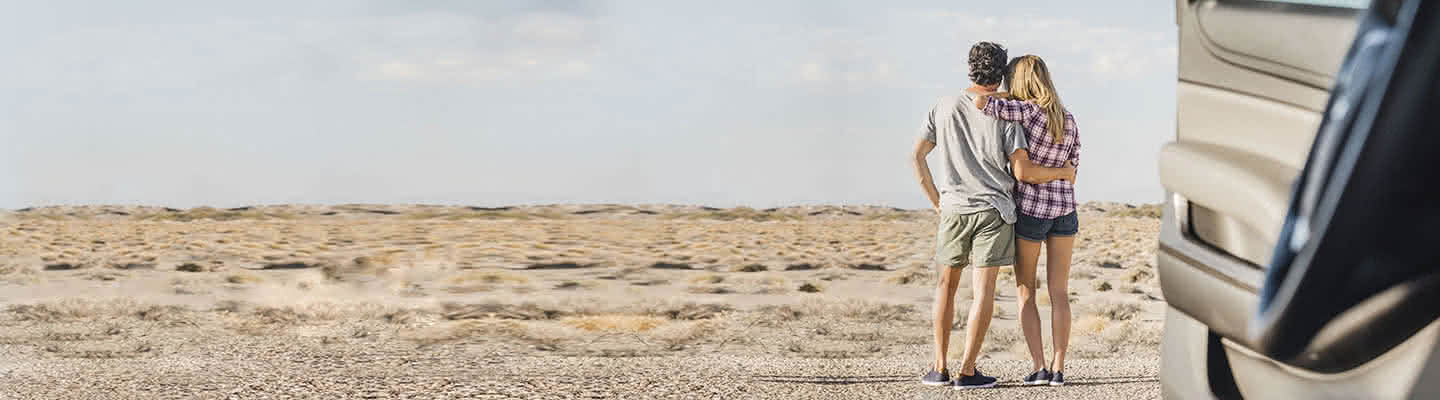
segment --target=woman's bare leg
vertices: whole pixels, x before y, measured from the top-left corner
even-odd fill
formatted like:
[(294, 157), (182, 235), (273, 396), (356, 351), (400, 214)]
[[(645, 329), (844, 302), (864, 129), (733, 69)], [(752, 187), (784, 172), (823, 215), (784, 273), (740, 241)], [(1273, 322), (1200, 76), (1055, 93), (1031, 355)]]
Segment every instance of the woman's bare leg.
[(1042, 329), (1035, 296), (1037, 288), (1037, 265), (1042, 243), (1021, 238), (1016, 238), (1017, 254), (1015, 273), (1018, 306), (1022, 330), (1032, 359), (1032, 371), (1037, 371), (1046, 367), (1044, 352)]
[(1046, 243), (1047, 267), (1047, 284), (1051, 300), (1052, 318), (1052, 333), (1054, 344), (1054, 351), (1052, 371), (1057, 373), (1063, 371), (1072, 323), (1068, 289), (1069, 273), (1074, 243), (1074, 237), (1050, 237)]

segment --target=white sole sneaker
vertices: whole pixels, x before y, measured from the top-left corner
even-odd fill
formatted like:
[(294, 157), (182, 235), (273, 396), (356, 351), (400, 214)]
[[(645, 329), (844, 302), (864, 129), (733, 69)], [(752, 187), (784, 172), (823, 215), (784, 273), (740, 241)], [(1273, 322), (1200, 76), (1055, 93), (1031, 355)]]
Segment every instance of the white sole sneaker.
[(1063, 386), (1066, 384), (1063, 382), (1049, 382), (1048, 385), (1051, 386), (1060, 387), (1058, 386)]
[(932, 382), (924, 381), (923, 379), (919, 382), (923, 385), (932, 386), (942, 386), (952, 384), (949, 382)]
[(1050, 381), (1046, 380), (1040, 380), (1042, 381), (1023, 382), (1023, 385), (1032, 386), (1037, 386), (1050, 384)]

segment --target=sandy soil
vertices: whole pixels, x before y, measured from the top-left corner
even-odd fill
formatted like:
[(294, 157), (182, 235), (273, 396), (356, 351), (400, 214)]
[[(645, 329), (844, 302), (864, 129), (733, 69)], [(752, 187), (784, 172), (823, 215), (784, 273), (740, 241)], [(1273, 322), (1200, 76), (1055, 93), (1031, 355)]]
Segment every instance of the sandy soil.
[[(0, 212), (0, 377), (2, 398), (647, 398), (913, 398), (954, 394), (914, 384), (930, 355), (929, 309), (933, 296), (933, 212), (871, 207), (806, 206), (764, 210), (669, 206), (560, 205), (495, 208), (422, 206), (345, 205), (176, 210), (151, 207), (51, 207)], [(1076, 319), (1066, 388), (1003, 388), (970, 395), (985, 398), (1155, 398), (1160, 394), (1156, 375), (1163, 303), (1153, 270), (1158, 214), (1156, 208), (1092, 203), (1081, 209), (1082, 228), (1070, 281)], [(1003, 270), (998, 312), (981, 358), (980, 368), (1013, 384), (1029, 365), (1016, 319), (1012, 272)], [(968, 305), (968, 289), (961, 287), (959, 310)], [(1042, 315), (1048, 314), (1048, 297), (1040, 297)]]

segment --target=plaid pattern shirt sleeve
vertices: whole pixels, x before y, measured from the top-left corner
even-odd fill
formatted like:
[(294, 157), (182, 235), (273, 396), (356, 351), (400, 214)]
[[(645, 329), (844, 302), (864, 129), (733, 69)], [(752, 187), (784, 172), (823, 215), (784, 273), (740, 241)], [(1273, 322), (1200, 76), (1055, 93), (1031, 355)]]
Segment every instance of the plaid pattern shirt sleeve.
[(1073, 138), (1073, 142), (1069, 160), (1073, 165), (1078, 167), (1078, 161), (1081, 145), (1078, 135), (1078, 127), (1072, 115), (1067, 112), (1065, 120), (1065, 132)]
[(1025, 122), (1027, 132), (1032, 129), (1028, 121), (1041, 112), (1039, 106), (1024, 101), (1009, 99), (1004, 99), (993, 96), (989, 96), (983, 109), (983, 113), (989, 116), (1005, 120)]

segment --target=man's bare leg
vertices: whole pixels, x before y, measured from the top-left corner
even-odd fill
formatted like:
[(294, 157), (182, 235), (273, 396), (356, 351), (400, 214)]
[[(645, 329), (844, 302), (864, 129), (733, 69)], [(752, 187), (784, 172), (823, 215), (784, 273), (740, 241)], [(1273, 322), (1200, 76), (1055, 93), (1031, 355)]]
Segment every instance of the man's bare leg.
[(971, 289), (973, 297), (968, 321), (966, 329), (966, 348), (963, 359), (960, 375), (966, 376), (975, 374), (975, 365), (979, 352), (993, 315), (995, 287), (997, 275), (999, 268), (992, 267), (990, 268), (973, 268)]
[(1032, 361), (1032, 372), (1046, 368), (1041, 324), (1036, 301), (1038, 260), (1041, 248), (1041, 243), (1019, 238), (1016, 239), (1017, 255), (1015, 272), (1018, 306), (1022, 330)]
[(935, 358), (933, 366), (935, 371), (944, 371), (946, 367), (947, 353), (954, 316), (954, 297), (964, 268), (939, 265), (939, 278), (937, 282), (934, 310)]

